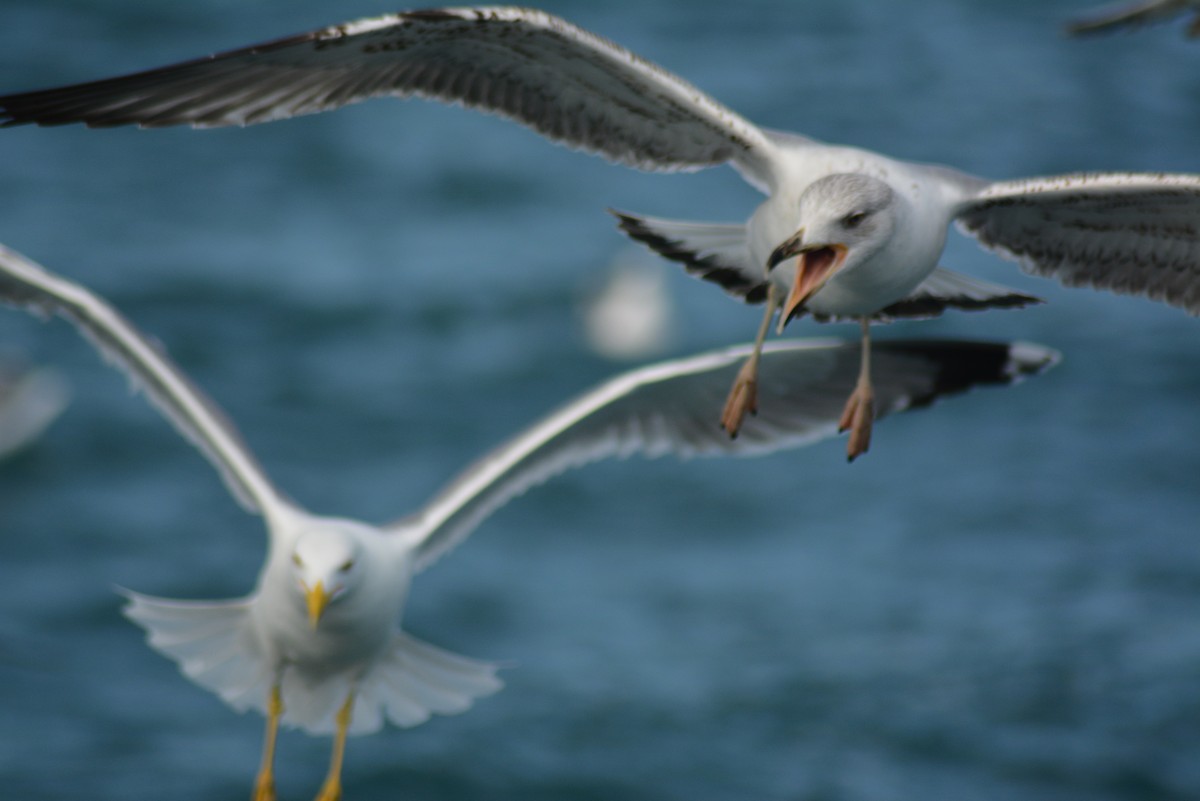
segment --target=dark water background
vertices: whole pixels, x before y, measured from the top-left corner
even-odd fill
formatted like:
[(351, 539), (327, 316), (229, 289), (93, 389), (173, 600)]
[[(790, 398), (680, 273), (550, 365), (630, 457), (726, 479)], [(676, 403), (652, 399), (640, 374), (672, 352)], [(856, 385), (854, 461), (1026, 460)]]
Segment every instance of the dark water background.
[[(892, 326), (880, 334), (1038, 340), (1065, 353), (1059, 370), (1011, 391), (984, 392), (880, 425), (871, 455), (847, 467), (840, 442), (757, 461), (607, 463), (568, 475), (502, 509), (465, 547), (416, 580), (405, 624), (421, 637), (474, 656), (511, 660), (506, 689), (462, 716), (352, 741), (345, 773), (348, 799), (703, 799), (1136, 801), (1200, 798), (1200, 322), (1163, 306), (1033, 280), (954, 233), (944, 264), (1047, 297), (1047, 306)], [(575, 302), (624, 244), (604, 207), (682, 218), (744, 219), (758, 198), (729, 168), (685, 176), (643, 175), (553, 146), (513, 124), (433, 104), (378, 101), (333, 114), (236, 131), (12, 129), (0, 132), (0, 240), (104, 293), (156, 338), (229, 411), (278, 483), (313, 510), (385, 521), (414, 508), (469, 459), (618, 367), (588, 352)], [(260, 746), (261, 719), (237, 715), (181, 677), (119, 614), (113, 584), (176, 597), (229, 597), (250, 589), (263, 551), (262, 524), (239, 510), (207, 465), (67, 327), (1, 313), (0, 341), (67, 372), (76, 402), (33, 451), (0, 466), (0, 784), (9, 798), (208, 799), (247, 797)], [(1063, 39), (1059, 25), (1087, 1), (565, 2), (553, 10), (680, 73), (756, 122), (999, 178), (1090, 169), (1200, 171), (1200, 45), (1185, 42), (1179, 25), (1086, 42)], [(14, 0), (0, 3), (0, 89), (9, 91), (105, 76), (390, 10), (384, 1)], [(749, 339), (760, 314), (667, 268), (679, 321), (672, 355)], [(288, 733), (278, 759), (284, 799), (316, 793), (328, 742)], [(855, 328), (803, 324), (794, 334), (854, 336)]]

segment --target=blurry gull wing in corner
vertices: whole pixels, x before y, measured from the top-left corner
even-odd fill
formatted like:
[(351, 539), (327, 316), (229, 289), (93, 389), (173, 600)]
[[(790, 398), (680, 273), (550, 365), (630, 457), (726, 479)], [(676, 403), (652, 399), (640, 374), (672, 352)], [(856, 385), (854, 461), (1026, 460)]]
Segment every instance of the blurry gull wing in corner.
[(1200, 0), (1145, 0), (1141, 2), (1116, 4), (1097, 9), (1085, 16), (1066, 24), (1066, 32), (1071, 35), (1085, 35), (1111, 32), (1122, 29), (1131, 29), (1150, 24), (1166, 22), (1190, 10), (1196, 13), (1187, 30), (1188, 37), (1200, 36)]

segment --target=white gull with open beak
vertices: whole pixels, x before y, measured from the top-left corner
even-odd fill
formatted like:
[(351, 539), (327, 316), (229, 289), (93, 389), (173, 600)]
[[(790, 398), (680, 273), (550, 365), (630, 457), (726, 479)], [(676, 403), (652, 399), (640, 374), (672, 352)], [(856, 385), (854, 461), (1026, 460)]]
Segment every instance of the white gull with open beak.
[[(473, 107), (516, 120), (559, 142), (644, 170), (694, 170), (727, 162), (768, 197), (746, 223), (686, 222), (618, 214), (624, 232), (746, 301), (768, 303), (757, 341), (761, 343), (777, 310), (787, 319), (805, 310), (820, 318), (854, 318), (861, 322), (865, 344), (871, 320), (936, 314), (947, 308), (1014, 307), (1037, 299), (937, 267), (951, 222), (987, 248), (1019, 262), (1026, 271), (1066, 283), (1147, 297), (1200, 314), (1200, 176), (1139, 173), (1090, 173), (992, 182), (940, 166), (898, 161), (879, 154), (757, 127), (682, 79), (615, 44), (545, 12), (513, 7), (428, 9), (363, 19), (125, 76), (0, 97), (1, 124), (64, 124), (210, 127), (248, 125), (334, 109), (376, 96), (418, 96)], [(864, 348), (863, 376), (845, 408), (852, 459), (869, 444), (871, 389), (868, 348)], [(757, 347), (728, 397), (722, 421), (733, 435), (757, 404)]]

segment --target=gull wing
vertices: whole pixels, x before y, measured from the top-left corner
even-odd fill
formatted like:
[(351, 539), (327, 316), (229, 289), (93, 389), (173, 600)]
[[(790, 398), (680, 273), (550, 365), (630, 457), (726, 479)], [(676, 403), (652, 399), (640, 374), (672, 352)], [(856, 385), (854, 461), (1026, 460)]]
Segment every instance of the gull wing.
[(1104, 33), (1127, 27), (1130, 28), (1153, 23), (1164, 22), (1184, 12), (1189, 8), (1200, 8), (1200, 4), (1190, 0), (1145, 0), (1142, 2), (1126, 3), (1097, 10), (1090, 15), (1067, 24), (1066, 33), (1073, 35)]
[[(887, 322), (897, 319), (925, 319), (939, 316), (948, 309), (957, 309), (971, 311), (990, 309), (1014, 309), (1042, 303), (1041, 299), (1004, 286), (938, 267), (908, 296), (886, 307), (871, 317), (873, 321)], [(813, 315), (820, 321), (821, 316)]]
[(554, 141), (646, 170), (689, 170), (730, 162), (760, 189), (771, 183), (774, 147), (757, 128), (682, 79), (607, 40), (541, 11), (510, 7), (478, 7), (414, 11), (363, 19), (130, 75), (64, 87), (0, 97), (0, 118), (4, 125), (85, 123), (97, 127), (133, 124), (148, 127), (188, 124), (198, 127), (246, 125), (334, 109), (376, 96), (424, 97), (495, 113), (525, 124)]
[(1055, 278), (1067, 286), (1087, 286), (1122, 294), (1141, 295), (1200, 315), (1200, 176), (1126, 173), (1097, 173), (1038, 178), (995, 183), (961, 205), (957, 217), (959, 228), (990, 249), (1019, 262), (1028, 273)]
[(183, 436), (193, 443), (216, 468), (231, 491), (248, 511), (270, 515), (272, 511), (286, 505), (232, 425), (210, 399), (185, 376), (165, 354), (106, 302), (79, 285), (54, 275), (17, 253), (0, 244), (0, 301), (46, 315), (58, 314), (73, 323), (108, 361), (125, 373), (136, 387), (141, 388)]
[[(833, 341), (776, 342), (765, 346), (759, 373), (759, 414), (747, 418), (735, 440), (718, 427), (718, 412), (739, 368), (752, 349), (747, 345), (654, 365), (620, 375), (572, 401), (475, 463), (450, 483), (416, 515), (396, 522), (389, 529), (418, 547), (417, 569), (423, 569), (467, 537), (480, 522), (513, 497), (565, 470), (607, 457), (675, 455), (679, 457), (723, 455), (748, 456), (807, 445), (834, 436), (845, 401), (858, 379), (861, 346)], [(899, 342), (875, 342), (871, 354), (877, 417), (930, 404), (941, 396), (960, 392), (977, 385), (1010, 383), (1023, 376), (1038, 373), (1056, 362), (1057, 354), (1040, 346), (961, 342)]]
[(764, 266), (754, 264), (748, 245), (745, 224), (694, 222), (640, 216), (609, 209), (618, 221), (618, 228), (632, 239), (645, 245), (664, 258), (681, 263), (689, 274), (717, 284), (729, 294), (751, 304), (765, 302), (769, 286)]

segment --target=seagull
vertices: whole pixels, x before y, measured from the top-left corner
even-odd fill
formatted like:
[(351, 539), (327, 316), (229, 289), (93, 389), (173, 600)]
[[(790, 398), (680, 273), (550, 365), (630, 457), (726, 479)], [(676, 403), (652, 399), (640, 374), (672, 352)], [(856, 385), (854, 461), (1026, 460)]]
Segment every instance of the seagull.
[[(602, 458), (640, 453), (649, 456), (753, 455), (807, 445), (835, 435), (840, 395), (854, 381), (859, 345), (827, 341), (772, 342), (762, 353), (763, 389), (773, 402), (733, 441), (705, 422), (707, 412), (750, 347), (742, 346), (656, 364), (616, 376), (556, 410), (472, 464), (415, 513), (384, 526), (310, 513), (286, 497), (272, 483), (225, 414), (170, 360), (165, 351), (101, 298), (0, 245), (0, 301), (43, 316), (61, 315), (132, 381), (217, 470), (232, 494), (249, 513), (262, 515), (268, 532), (268, 556), (248, 597), (218, 601), (180, 601), (127, 592), (126, 615), (146, 630), (150, 646), (176, 662), (185, 675), (239, 711), (253, 708), (266, 715), (265, 743), (252, 797), (258, 801), (274, 799), (274, 746), (280, 723), (335, 737), (330, 766), (318, 800), (331, 801), (341, 795), (341, 770), (347, 735), (377, 732), (386, 720), (400, 727), (416, 726), (435, 713), (457, 713), (501, 687), (496, 665), (453, 654), (411, 636), (397, 626), (412, 578), (462, 541), (502, 504), (558, 473)], [(1059, 360), (1057, 352), (1030, 343), (894, 342), (877, 344), (875, 368), (880, 415), (922, 407), (975, 386), (1009, 384), (1047, 370)]]
[(661, 265), (650, 261), (650, 256), (643, 251), (619, 254), (605, 269), (603, 285), (591, 292), (581, 305), (583, 329), (588, 343), (597, 354), (615, 361), (635, 361), (659, 354), (666, 350), (672, 339), (675, 313)]
[(990, 250), (1019, 262), (1026, 271), (1065, 283), (1145, 296), (1200, 314), (1200, 175), (1088, 173), (992, 182), (943, 166), (900, 161), (874, 152), (757, 127), (681, 78), (605, 39), (542, 11), (511, 7), (469, 7), (412, 11), (363, 19), (133, 74), (57, 88), (0, 96), (0, 124), (119, 126), (243, 126), (325, 111), (378, 96), (429, 98), (491, 112), (522, 123), (554, 141), (639, 169), (665, 171), (694, 170), (727, 163), (767, 197), (744, 223), (685, 222), (614, 212), (624, 233), (746, 302), (766, 304), (755, 345), (726, 399), (720, 425), (736, 437), (748, 412), (757, 412), (759, 353), (777, 311), (780, 329), (804, 311), (821, 320), (859, 320), (863, 345), (860, 375), (839, 420), (851, 430), (846, 453), (851, 460), (869, 448), (874, 399), (870, 368), (870, 323), (898, 317), (927, 317), (949, 308), (1020, 307), (1039, 299), (938, 267), (951, 222)]
[(1122, 28), (1138, 27), (1145, 24), (1163, 22), (1190, 11), (1195, 14), (1187, 29), (1187, 36), (1191, 38), (1200, 36), (1200, 0), (1143, 0), (1143, 2), (1127, 3), (1098, 10), (1086, 17), (1069, 23), (1066, 27), (1067, 34), (1080, 35), (1109, 32)]

